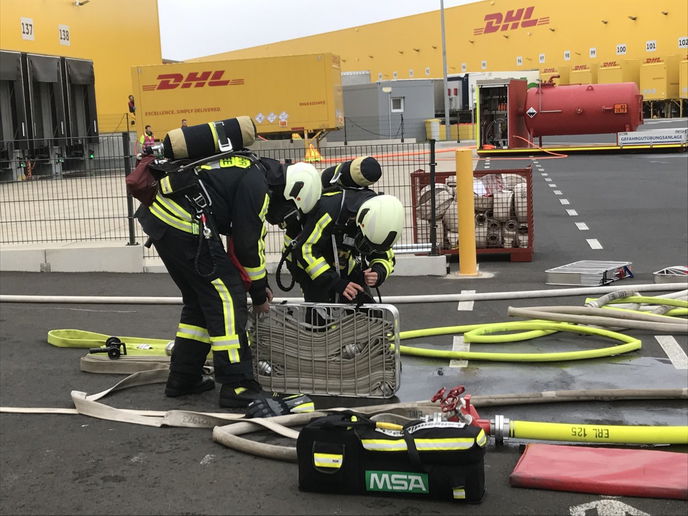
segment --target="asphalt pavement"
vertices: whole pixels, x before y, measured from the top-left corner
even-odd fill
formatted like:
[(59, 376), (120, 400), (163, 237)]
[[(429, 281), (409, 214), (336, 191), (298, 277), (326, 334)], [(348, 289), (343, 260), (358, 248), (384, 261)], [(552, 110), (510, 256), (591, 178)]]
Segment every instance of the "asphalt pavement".
[[(76, 415), (0, 414), (0, 514), (429, 514), (453, 512), (481, 515), (574, 514), (578, 505), (583, 514), (613, 514), (675, 515), (688, 512), (687, 501), (512, 488), (508, 478), (518, 460), (524, 441), (512, 440), (501, 446), (489, 443), (485, 466), (487, 493), (481, 505), (461, 505), (418, 498), (326, 495), (298, 491), (297, 466), (234, 452), (214, 442), (208, 429), (156, 428), (100, 420)], [(381, 295), (395, 295), (536, 290), (558, 288), (546, 284), (545, 270), (579, 260), (631, 261), (635, 277), (617, 281), (618, 286), (653, 282), (653, 272), (668, 266), (688, 264), (688, 156), (684, 153), (616, 155), (578, 155), (563, 159), (537, 158), (533, 165), (535, 224), (535, 252), (532, 263), (510, 262), (506, 256), (480, 257), (479, 267), (490, 278), (458, 278), (455, 261), (448, 277), (389, 278)], [(71, 407), (70, 390), (98, 393), (122, 377), (80, 372), (78, 363), (85, 350), (52, 347), (45, 341), (49, 329), (74, 328), (115, 335), (173, 338), (180, 307), (172, 305), (88, 305), (4, 303), (0, 305), (0, 405), (4, 407)], [(688, 388), (688, 370), (666, 353), (653, 332), (625, 331), (642, 339), (643, 349), (611, 358), (536, 364), (469, 361), (459, 367), (444, 360), (404, 357), (398, 401), (428, 400), (439, 387), (462, 384), (474, 395), (573, 389)], [(501, 413), (512, 419), (580, 423), (658, 425), (688, 425), (686, 401), (598, 402), (503, 407), (479, 410), (484, 418)], [(179, 296), (167, 274), (60, 273), (1, 273), (1, 294), (128, 296)], [(508, 320), (507, 306), (583, 305), (584, 296), (473, 302), (471, 308), (453, 303), (398, 304), (401, 330)], [(217, 390), (185, 399), (164, 398), (161, 384), (128, 389), (108, 399), (115, 407), (158, 410), (183, 409), (217, 412)], [(589, 348), (609, 344), (601, 339), (559, 334), (529, 343), (502, 345), (493, 351), (550, 351)], [(406, 342), (412, 345), (451, 350), (452, 335)], [(478, 168), (503, 169), (521, 167), (528, 161), (481, 159)], [(685, 357), (688, 341), (685, 334), (672, 336)], [(261, 432), (254, 437), (261, 441), (288, 444)], [(661, 449), (685, 453), (687, 448), (673, 446)], [(354, 406), (354, 399), (336, 400)], [(325, 405), (333, 400), (315, 400)]]

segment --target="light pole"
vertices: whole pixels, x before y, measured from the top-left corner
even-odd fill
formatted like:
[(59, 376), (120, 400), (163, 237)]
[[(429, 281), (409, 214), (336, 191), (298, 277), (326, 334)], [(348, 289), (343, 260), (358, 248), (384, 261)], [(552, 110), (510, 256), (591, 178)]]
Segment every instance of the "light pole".
[(391, 139), (392, 134), (391, 113), (392, 109), (391, 100), (391, 96), (392, 88), (388, 86), (386, 86), (382, 88), (382, 92), (389, 94), (388, 95), (388, 110), (389, 138)]
[(441, 30), (442, 47), (443, 69), (444, 102), (445, 124), (445, 139), (449, 141), (450, 130), (449, 107), (448, 90), (447, 67), (446, 47), (445, 36), (444, 7), (444, 1), (440, 0)]

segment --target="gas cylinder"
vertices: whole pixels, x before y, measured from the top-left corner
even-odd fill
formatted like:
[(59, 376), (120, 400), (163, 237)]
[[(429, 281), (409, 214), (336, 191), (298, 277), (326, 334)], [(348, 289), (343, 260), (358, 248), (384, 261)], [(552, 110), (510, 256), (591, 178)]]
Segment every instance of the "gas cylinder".
[(527, 89), (524, 117), (527, 129), (533, 137), (552, 135), (612, 133), (634, 130), (643, 123), (642, 104), (642, 97), (636, 83), (597, 84), (558, 86), (548, 83)]
[[(225, 150), (220, 146), (220, 140), (224, 141), (227, 150), (240, 150), (253, 144), (256, 136), (256, 128), (251, 118), (247, 116), (238, 117), (209, 123), (174, 129), (168, 132), (163, 142), (164, 156), (170, 159), (198, 159), (213, 155)], [(220, 133), (224, 133), (223, 137)]]

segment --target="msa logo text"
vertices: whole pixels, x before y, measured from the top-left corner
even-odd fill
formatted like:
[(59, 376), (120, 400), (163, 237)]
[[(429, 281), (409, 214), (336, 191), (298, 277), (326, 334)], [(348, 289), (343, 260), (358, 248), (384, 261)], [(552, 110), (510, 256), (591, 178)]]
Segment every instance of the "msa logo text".
[(198, 88), (207, 86), (212, 87), (244, 84), (244, 79), (223, 79), (224, 70), (213, 71), (191, 72), (185, 75), (180, 73), (161, 74), (157, 76), (158, 84), (146, 85), (142, 87), (143, 91), (162, 90), (167, 90), (179, 88), (189, 88), (193, 87)]
[(504, 31), (514, 30), (520, 28), (527, 28), (539, 25), (545, 25), (550, 23), (549, 17), (532, 18), (535, 6), (531, 6), (526, 8), (520, 8), (506, 11), (505, 13), (500, 12), (492, 13), (485, 15), (484, 20), (486, 23), (484, 27), (474, 29), (474, 35), (479, 35)]
[(424, 494), (429, 494), (428, 481), (428, 475), (424, 473), (415, 473), (384, 471), (365, 471), (366, 491), (398, 492)]

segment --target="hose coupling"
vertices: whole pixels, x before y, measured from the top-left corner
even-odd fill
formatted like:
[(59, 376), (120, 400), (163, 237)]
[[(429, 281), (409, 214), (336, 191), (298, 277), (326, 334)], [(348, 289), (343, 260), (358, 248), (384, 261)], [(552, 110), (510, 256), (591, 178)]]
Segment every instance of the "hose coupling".
[(495, 441), (495, 445), (501, 445), (504, 443), (504, 439), (510, 437), (510, 420), (502, 415), (496, 414), (493, 420), (490, 421), (492, 431)]

